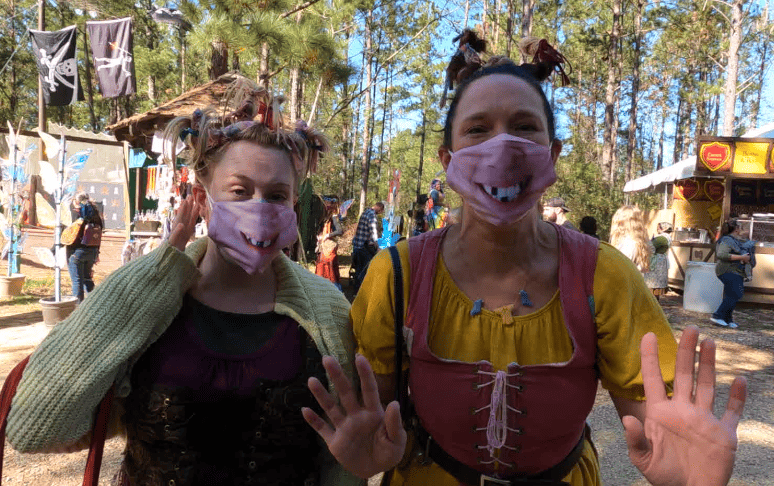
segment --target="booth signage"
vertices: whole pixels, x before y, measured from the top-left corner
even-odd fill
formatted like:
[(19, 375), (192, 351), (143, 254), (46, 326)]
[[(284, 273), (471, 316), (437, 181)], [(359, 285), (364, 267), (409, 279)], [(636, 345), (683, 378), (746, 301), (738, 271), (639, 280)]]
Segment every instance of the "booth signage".
[(733, 166), (733, 173), (740, 174), (767, 174), (767, 153), (769, 149), (769, 143), (736, 142), (735, 147), (735, 152)]
[(755, 181), (739, 180), (733, 180), (731, 188), (732, 194), (732, 200), (735, 204), (752, 205), (757, 204), (757, 185)]
[(683, 200), (695, 200), (701, 196), (701, 185), (694, 179), (684, 179), (686, 180), (676, 181), (674, 189), (674, 197)]
[(760, 203), (765, 205), (769, 205), (774, 204), (774, 181), (765, 181), (761, 183), (761, 192)]
[(723, 199), (725, 192), (725, 188), (724, 184), (720, 181), (716, 180), (708, 180), (704, 182), (704, 192), (707, 197), (710, 201), (717, 202)]
[(730, 144), (718, 142), (712, 142), (701, 146), (699, 153), (699, 160), (711, 171), (716, 171), (721, 170), (725, 171), (731, 169), (731, 156), (732, 150)]
[(703, 137), (698, 140), (698, 153), (696, 165), (696, 174), (707, 173), (747, 175), (763, 175), (774, 173), (774, 154), (772, 154), (772, 145), (774, 145), (774, 139), (764, 138)]

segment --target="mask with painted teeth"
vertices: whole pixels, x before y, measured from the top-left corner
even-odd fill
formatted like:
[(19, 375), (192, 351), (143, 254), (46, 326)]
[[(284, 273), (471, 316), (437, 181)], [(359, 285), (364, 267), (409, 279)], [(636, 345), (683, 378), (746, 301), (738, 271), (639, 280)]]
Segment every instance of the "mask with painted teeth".
[(482, 143), (453, 152), (447, 171), (447, 182), (450, 187), (462, 196), (466, 203), (471, 206), (480, 217), (493, 225), (500, 226), (512, 224), (520, 219), (528, 210), (534, 206), (545, 190), (557, 180), (550, 147), (507, 134), (501, 134)]
[(289, 207), (279, 204), (269, 203), (261, 199), (253, 199), (242, 201), (215, 201), (207, 194), (211, 210), (208, 226), (208, 235), (227, 256), (249, 274), (265, 271), (273, 260), (283, 249), (296, 241), (297, 237), (296, 213)]

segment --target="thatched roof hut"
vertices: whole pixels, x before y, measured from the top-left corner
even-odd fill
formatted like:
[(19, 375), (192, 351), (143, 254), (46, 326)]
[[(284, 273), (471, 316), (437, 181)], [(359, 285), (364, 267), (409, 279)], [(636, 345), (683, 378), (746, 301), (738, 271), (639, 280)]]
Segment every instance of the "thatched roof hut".
[(134, 115), (105, 128), (112, 132), (118, 141), (127, 141), (134, 147), (150, 151), (153, 136), (156, 130), (163, 130), (167, 123), (174, 118), (180, 116), (188, 116), (197, 108), (203, 108), (219, 105), (230, 83), (236, 79), (236, 73), (226, 73), (215, 80), (191, 89), (174, 99), (143, 113)]

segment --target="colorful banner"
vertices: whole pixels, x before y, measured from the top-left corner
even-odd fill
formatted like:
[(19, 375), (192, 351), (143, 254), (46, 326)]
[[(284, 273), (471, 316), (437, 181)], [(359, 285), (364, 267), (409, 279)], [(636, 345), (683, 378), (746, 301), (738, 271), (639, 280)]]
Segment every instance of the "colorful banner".
[(76, 25), (54, 32), (30, 30), (32, 41), (33, 53), (37, 61), (45, 104), (51, 106), (64, 106), (73, 104), (84, 99), (83, 93), (79, 82), (76, 58)]
[(135, 72), (133, 58), (132, 18), (124, 18), (115, 20), (101, 21), (90, 21), (85, 24), (89, 35), (95, 69), (103, 97), (109, 98), (136, 93)]

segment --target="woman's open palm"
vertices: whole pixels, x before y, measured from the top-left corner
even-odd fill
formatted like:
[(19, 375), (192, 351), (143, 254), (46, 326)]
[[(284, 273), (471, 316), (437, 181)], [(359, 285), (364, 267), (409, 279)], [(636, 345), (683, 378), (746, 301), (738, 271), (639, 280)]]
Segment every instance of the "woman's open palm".
[(331, 453), (343, 467), (364, 480), (380, 472), (393, 468), (401, 460), (406, 444), (407, 436), (402, 424), (398, 402), (391, 402), (385, 410), (380, 403), (376, 380), (368, 361), (362, 356), (357, 355), (355, 362), (360, 379), (362, 394), (362, 406), (358, 401), (355, 391), (337, 361), (329, 356), (323, 357), (323, 364), (340, 398), (341, 405), (328, 393), (323, 385), (315, 378), (310, 378), (308, 384), (310, 389), (330, 421), (326, 422), (309, 408), (302, 409), (303, 417), (320, 435), (325, 441)]
[(696, 348), (699, 332), (695, 326), (689, 326), (683, 333), (677, 353), (673, 398), (667, 397), (659, 367), (657, 339), (652, 332), (644, 336), (641, 343), (642, 372), (646, 398), (646, 411), (644, 426), (636, 417), (628, 416), (623, 418), (630, 458), (634, 464), (653, 485), (665, 485), (718, 486), (727, 484), (732, 473), (737, 447), (736, 430), (746, 401), (746, 379), (738, 377), (733, 381), (725, 413), (719, 420), (713, 414), (715, 394), (715, 343), (711, 339), (703, 340), (700, 348), (698, 372), (694, 373)]

